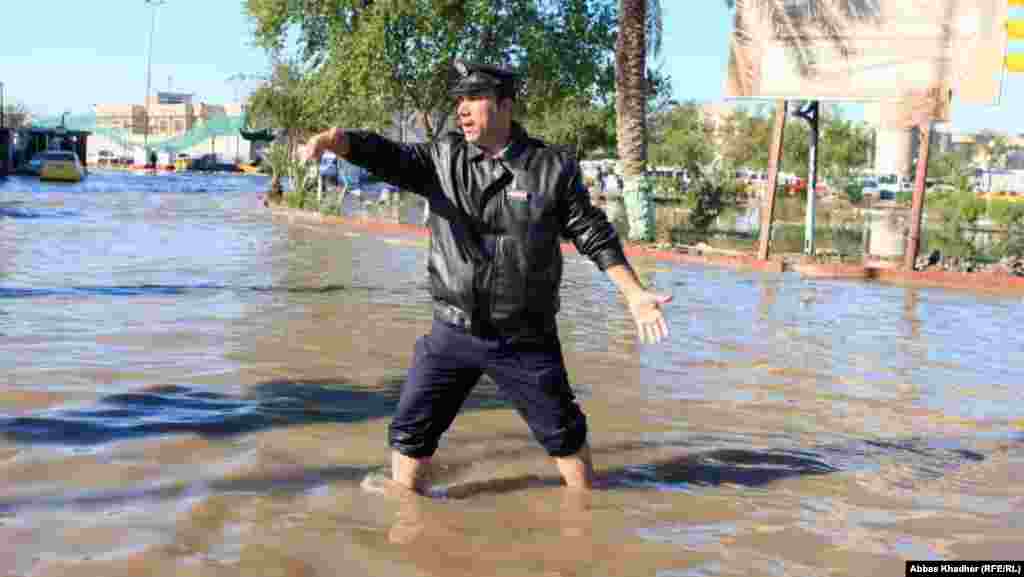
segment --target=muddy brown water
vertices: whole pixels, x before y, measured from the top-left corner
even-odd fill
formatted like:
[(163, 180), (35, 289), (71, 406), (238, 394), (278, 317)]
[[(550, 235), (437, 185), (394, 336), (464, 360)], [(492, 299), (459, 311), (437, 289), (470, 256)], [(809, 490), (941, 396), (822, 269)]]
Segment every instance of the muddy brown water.
[[(365, 476), (387, 468), (386, 428), (417, 336), (430, 327), (423, 237), (367, 232), (274, 214), (261, 205), (262, 179), (236, 176), (138, 176), (99, 172), (73, 187), (15, 178), (0, 183), (0, 575), (534, 576), (899, 575), (905, 559), (1019, 559), (1023, 540), (1024, 416), (1024, 315), (1019, 299), (637, 261), (647, 280), (676, 298), (667, 309), (671, 338), (659, 346), (640, 345), (610, 282), (589, 263), (568, 254), (560, 322), (570, 374), (588, 418), (601, 487), (585, 498), (563, 493), (552, 465), (493, 387), (482, 382), (444, 441), (435, 463), (436, 499), (392, 499), (370, 495), (358, 487)], [(382, 219), (415, 221), (417, 203), (373, 210)], [(353, 201), (348, 211), (371, 211)]]

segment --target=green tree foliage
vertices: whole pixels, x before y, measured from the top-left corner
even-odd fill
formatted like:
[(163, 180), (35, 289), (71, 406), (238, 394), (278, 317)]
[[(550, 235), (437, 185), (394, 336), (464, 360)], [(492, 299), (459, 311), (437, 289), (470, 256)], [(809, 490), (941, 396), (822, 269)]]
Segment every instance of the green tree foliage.
[(296, 147), (301, 143), (302, 137), (313, 129), (314, 123), (310, 113), (307, 99), (308, 81), (299, 62), (293, 59), (289, 61), (275, 57), (269, 81), (255, 90), (249, 99), (248, 120), (250, 126), (276, 128), (285, 131), (285, 145), (289, 156), (295, 156)]
[(929, 216), (936, 219), (939, 227), (928, 230), (928, 245), (939, 249), (945, 254), (968, 258), (976, 258), (978, 254), (977, 245), (972, 237), (977, 226), (978, 221), (986, 212), (986, 202), (971, 191), (962, 189), (954, 189), (945, 191), (938, 191), (928, 196)]
[[(842, 118), (837, 107), (832, 107), (822, 114), (819, 123), (818, 171), (819, 179), (827, 178), (842, 186), (856, 170), (867, 166), (872, 142), (870, 132), (865, 125)], [(764, 104), (753, 108), (740, 107), (724, 122), (720, 132), (722, 155), (738, 167), (767, 171), (773, 126), (772, 109)], [(788, 118), (784, 132), (782, 170), (806, 179), (809, 168), (809, 124), (798, 118)], [(797, 110), (803, 104), (799, 101), (790, 103), (790, 110)]]
[(971, 178), (973, 172), (970, 167), (969, 151), (961, 149), (938, 153), (930, 153), (928, 161), (928, 173), (929, 179), (933, 179), (949, 185), (959, 190), (971, 190)]
[(715, 153), (711, 140), (710, 128), (707, 124), (701, 107), (695, 101), (691, 101), (676, 105), (653, 117), (651, 124), (649, 151), (649, 160), (655, 166), (677, 166), (689, 169), (694, 166), (706, 166), (714, 160)]
[(724, 121), (720, 134), (722, 145), (722, 155), (736, 166), (762, 170), (767, 170), (772, 131), (772, 120), (766, 106), (759, 106), (753, 109), (745, 107), (740, 107)]
[(820, 173), (837, 186), (845, 186), (856, 171), (867, 166), (872, 146), (871, 131), (862, 123), (857, 123), (843, 118), (838, 107), (833, 105), (823, 116), (820, 128), (820, 145), (819, 165)]
[(859, 205), (864, 199), (863, 191), (864, 186), (857, 182), (848, 182), (844, 187), (844, 191), (847, 197), (847, 200), (853, 205)]
[(279, 197), (283, 191), (281, 181), (286, 176), (290, 176), (298, 169), (297, 150), (304, 140), (316, 127), (316, 122), (310, 111), (310, 103), (306, 96), (310, 79), (303, 73), (302, 65), (296, 60), (284, 60), (276, 54), (269, 81), (256, 89), (249, 99), (247, 121), (251, 127), (268, 127), (283, 131), (283, 141), (275, 143), (271, 149), (268, 158), (272, 176), (270, 190), (272, 196)]
[(245, 9), (254, 22), (255, 43), (269, 50), (281, 50), (293, 44), (310, 77), (305, 91), (310, 119), (321, 125), (334, 124), (379, 130), (391, 125), (396, 116), (415, 112), (430, 139), (442, 132), (453, 108), (448, 93), (450, 64), (455, 57), (512, 67), (522, 74), (525, 80), (521, 106), (528, 120), (562, 118), (562, 123), (536, 123), (550, 127), (562, 143), (577, 143), (588, 138), (578, 133), (592, 131), (601, 119), (590, 112), (589, 105), (608, 101), (612, 93), (615, 3), (611, 0), (278, 0), (245, 0)]
[(1006, 168), (1010, 153), (1012, 149), (1006, 136), (1004, 135), (995, 135), (989, 143), (988, 147), (989, 161), (990, 168), (1002, 169)]
[(700, 234), (705, 235), (718, 217), (726, 210), (736, 205), (740, 191), (740, 186), (735, 177), (732, 167), (727, 164), (716, 164), (698, 173), (687, 190), (686, 198), (690, 211), (688, 217), (691, 228)]

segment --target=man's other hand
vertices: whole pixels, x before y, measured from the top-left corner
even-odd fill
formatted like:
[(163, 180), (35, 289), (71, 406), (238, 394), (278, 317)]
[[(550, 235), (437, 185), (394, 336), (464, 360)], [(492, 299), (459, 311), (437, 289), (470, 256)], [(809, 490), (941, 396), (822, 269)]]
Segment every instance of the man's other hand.
[(671, 295), (661, 295), (644, 290), (635, 293), (627, 299), (629, 309), (637, 326), (637, 330), (642, 342), (648, 344), (655, 344), (668, 337), (668, 328), (661, 307), (673, 300)]

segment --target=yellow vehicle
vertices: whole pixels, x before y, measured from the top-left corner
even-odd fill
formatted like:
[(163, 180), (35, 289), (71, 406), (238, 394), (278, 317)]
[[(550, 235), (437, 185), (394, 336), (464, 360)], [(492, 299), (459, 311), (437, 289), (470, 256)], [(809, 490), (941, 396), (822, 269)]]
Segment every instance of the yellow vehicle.
[(75, 153), (70, 151), (48, 151), (40, 155), (40, 181), (80, 182), (85, 176), (85, 171)]
[(184, 153), (179, 153), (176, 158), (175, 163), (175, 171), (186, 171), (191, 170), (192, 166), (192, 159), (188, 154)]

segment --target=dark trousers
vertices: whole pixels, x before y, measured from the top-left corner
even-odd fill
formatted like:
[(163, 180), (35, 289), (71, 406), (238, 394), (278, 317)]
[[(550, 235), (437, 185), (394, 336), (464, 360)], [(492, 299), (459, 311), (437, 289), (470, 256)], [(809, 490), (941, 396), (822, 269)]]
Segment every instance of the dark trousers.
[(486, 374), (495, 381), (502, 396), (510, 401), (528, 425), (533, 435), (552, 457), (566, 457), (578, 452), (586, 440), (587, 424), (569, 385), (560, 343), (556, 338), (547, 344), (516, 344), (500, 338), (486, 339), (474, 336), (459, 328), (435, 319), (431, 332), (416, 341), (413, 363), (401, 392), (399, 404), (389, 429), (390, 447), (407, 457), (422, 458), (434, 455), (440, 438), (449, 427), (464, 402), (482, 374)]

